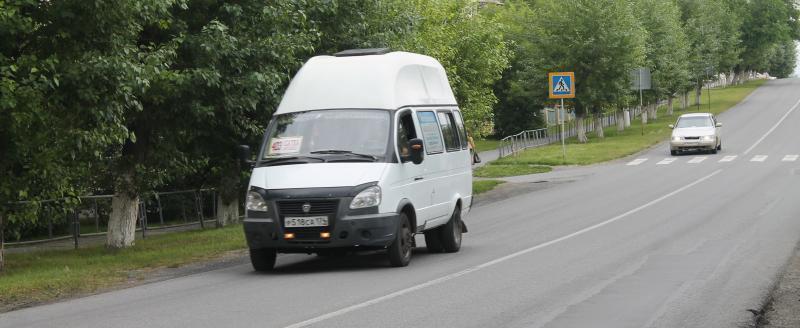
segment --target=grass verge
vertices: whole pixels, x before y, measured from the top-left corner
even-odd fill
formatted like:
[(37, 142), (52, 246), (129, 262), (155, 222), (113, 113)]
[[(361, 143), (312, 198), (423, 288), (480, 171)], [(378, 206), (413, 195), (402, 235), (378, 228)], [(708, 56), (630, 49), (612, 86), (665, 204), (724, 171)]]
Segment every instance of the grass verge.
[(474, 180), (472, 188), (473, 190), (473, 195), (476, 195), (487, 192), (493, 189), (500, 184), (504, 183), (504, 181), (498, 180)]
[(5, 271), (0, 274), (0, 308), (11, 308), (21, 305), (42, 302), (72, 295), (90, 293), (134, 280), (144, 279), (147, 272), (157, 268), (174, 267), (194, 262), (212, 259), (220, 256), (229, 251), (246, 248), (244, 235), (239, 225), (217, 229), (192, 231), (153, 236), (143, 240), (137, 240), (135, 246), (127, 249), (112, 251), (99, 246), (76, 250), (51, 251), (15, 254), (7, 254)]
[(491, 162), (473, 171), (473, 175), (477, 177), (495, 178), (502, 177), (526, 175), (533, 174), (550, 172), (552, 168), (548, 166), (523, 164), (496, 164), (495, 162)]
[(497, 149), (499, 147), (500, 141), (495, 139), (486, 139), (482, 140), (474, 140), (476, 150), (479, 152)]
[[(565, 163), (562, 156), (562, 149), (560, 144), (553, 144), (524, 151), (517, 156), (510, 156), (497, 160), (493, 164), (504, 165), (587, 165), (611, 160), (631, 155), (666, 140), (672, 131), (667, 126), (673, 123), (679, 114), (697, 112), (697, 107), (691, 106), (684, 110), (678, 110), (679, 105), (676, 100), (674, 116), (667, 116), (664, 110), (659, 111), (658, 119), (650, 121), (642, 128), (640, 119), (632, 120), (631, 127), (621, 132), (617, 131), (615, 126), (604, 129), (605, 138), (601, 139), (596, 137), (595, 133), (587, 134), (590, 142), (583, 144), (577, 143), (576, 138), (567, 139), (567, 158)], [(705, 89), (701, 99), (700, 112), (710, 112), (718, 114), (736, 105), (754, 90), (767, 81), (757, 80), (740, 85), (711, 91), (711, 105), (709, 110), (707, 95)], [(692, 96), (689, 103), (693, 103), (694, 97)]]

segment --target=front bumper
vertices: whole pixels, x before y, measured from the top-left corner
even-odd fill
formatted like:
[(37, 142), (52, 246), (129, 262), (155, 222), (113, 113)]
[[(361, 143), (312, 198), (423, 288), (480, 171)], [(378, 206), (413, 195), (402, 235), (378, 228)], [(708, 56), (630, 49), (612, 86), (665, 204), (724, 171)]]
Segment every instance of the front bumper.
[(673, 151), (678, 151), (701, 150), (707, 150), (712, 149), (716, 147), (716, 140), (703, 140), (700, 139), (696, 140), (690, 140), (670, 141), (670, 149)]
[(341, 248), (360, 248), (369, 249), (386, 247), (394, 241), (399, 219), (398, 213), (384, 213), (382, 214), (350, 215), (334, 218), (335, 222), (331, 225), (330, 238), (324, 239), (317, 234), (306, 234), (291, 240), (284, 239), (284, 233), (287, 231), (278, 220), (266, 218), (246, 218), (244, 224), (244, 230), (249, 249), (273, 248), (284, 253), (301, 253), (312, 252), (318, 249)]

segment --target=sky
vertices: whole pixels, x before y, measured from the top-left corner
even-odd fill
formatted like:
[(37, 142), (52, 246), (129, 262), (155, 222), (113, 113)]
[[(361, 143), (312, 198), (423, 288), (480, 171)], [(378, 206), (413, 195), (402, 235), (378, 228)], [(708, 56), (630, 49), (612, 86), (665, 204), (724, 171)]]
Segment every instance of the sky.
[[(798, 77), (800, 77), (800, 60), (798, 60), (796, 64), (796, 65), (793, 76)], [(800, 54), (800, 42), (795, 42), (798, 52), (796, 53)]]

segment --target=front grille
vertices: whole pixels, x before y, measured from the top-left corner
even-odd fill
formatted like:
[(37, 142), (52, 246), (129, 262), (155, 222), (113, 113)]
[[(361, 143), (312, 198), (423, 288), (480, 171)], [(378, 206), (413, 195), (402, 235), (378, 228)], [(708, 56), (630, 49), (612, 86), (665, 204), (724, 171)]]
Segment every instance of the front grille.
[(697, 140), (701, 138), (698, 136), (690, 137), (686, 136), (688, 137), (684, 137), (684, 139), (689, 140)]
[[(278, 201), (277, 203), (280, 216), (295, 215), (335, 215), (338, 209), (339, 200), (300, 200), (298, 201)], [(304, 205), (309, 205), (310, 207), (308, 212), (304, 211)]]

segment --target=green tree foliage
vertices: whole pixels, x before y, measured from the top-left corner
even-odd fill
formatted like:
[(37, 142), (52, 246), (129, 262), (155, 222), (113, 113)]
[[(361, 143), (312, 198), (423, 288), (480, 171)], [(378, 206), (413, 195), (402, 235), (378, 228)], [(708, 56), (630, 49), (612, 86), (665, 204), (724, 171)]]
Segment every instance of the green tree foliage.
[(774, 46), (780, 45), (789, 40), (798, 38), (798, 11), (792, 1), (784, 0), (760, 0), (747, 2), (742, 28), (742, 43), (743, 47), (741, 69), (764, 71), (768, 69), (770, 56)]
[(645, 44), (645, 67), (650, 68), (652, 79), (652, 90), (647, 93), (652, 97), (651, 101), (667, 98), (671, 98), (679, 90), (685, 88), (686, 83), (689, 79), (689, 69), (688, 65), (689, 45), (687, 37), (681, 25), (680, 9), (674, 2), (657, 0), (639, 0), (636, 4), (636, 13), (647, 33)]
[(785, 42), (773, 48), (769, 64), (768, 71), (770, 75), (780, 78), (784, 78), (788, 77), (793, 73), (797, 63), (797, 50), (795, 41), (785, 41)]
[[(599, 113), (620, 102), (620, 97), (629, 91), (631, 69), (642, 65), (645, 55), (645, 39), (646, 33), (626, 0), (580, 0), (558, 3), (545, 1), (539, 4), (540, 16), (549, 18), (541, 22), (542, 37), (536, 41), (542, 60), (542, 73), (550, 71), (574, 71), (576, 80), (576, 97), (573, 102), (579, 122), (578, 138), (581, 143), (587, 141), (582, 121), (588, 114)], [(546, 75), (542, 74), (538, 84), (540, 88), (545, 89), (547, 84)]]
[(542, 31), (536, 23), (540, 18), (532, 8), (524, 2), (516, 1), (509, 1), (502, 7), (492, 9), (497, 18), (505, 27), (504, 34), (506, 41), (509, 45), (512, 55), (509, 62), (509, 67), (503, 72), (502, 77), (494, 86), (494, 92), (498, 98), (498, 102), (494, 109), (495, 133), (498, 137), (508, 136), (524, 130), (543, 128), (546, 123), (540, 112), (544, 107), (547, 99), (547, 90), (541, 87), (541, 80), (542, 74), (547, 74), (541, 68), (541, 59), (536, 41), (540, 39)]
[(390, 44), (396, 49), (424, 54), (438, 59), (444, 66), (458, 102), (464, 113), (466, 123), (471, 133), (477, 136), (483, 136), (492, 132), (492, 106), (498, 101), (491, 88), (507, 66), (510, 54), (502, 35), (504, 26), (494, 17), (478, 10), (476, 2), (467, 0), (445, 1), (412, 0), (410, 8), (414, 14), (413, 18), (414, 30)]

